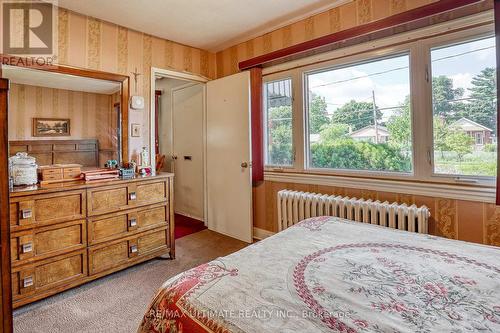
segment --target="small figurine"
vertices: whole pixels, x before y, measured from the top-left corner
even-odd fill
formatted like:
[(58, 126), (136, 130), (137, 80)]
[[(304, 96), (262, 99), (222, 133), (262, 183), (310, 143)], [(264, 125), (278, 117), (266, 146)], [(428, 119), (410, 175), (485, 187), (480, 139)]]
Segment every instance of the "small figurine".
[(109, 160), (105, 163), (105, 167), (107, 168), (114, 169), (118, 167), (118, 163), (117, 160)]
[(134, 172), (137, 172), (137, 162), (135, 160), (131, 160), (129, 164), (129, 168), (134, 170)]
[(141, 153), (141, 166), (144, 167), (149, 166), (149, 153), (147, 147), (143, 147)]

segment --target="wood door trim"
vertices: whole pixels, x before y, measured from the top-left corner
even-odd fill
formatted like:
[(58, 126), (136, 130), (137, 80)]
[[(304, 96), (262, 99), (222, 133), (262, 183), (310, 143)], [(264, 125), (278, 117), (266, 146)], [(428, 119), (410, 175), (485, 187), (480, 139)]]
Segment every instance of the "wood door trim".
[[(496, 44), (496, 58), (497, 64), (500, 64), (500, 4), (500, 0), (494, 0), (494, 12)], [(500, 205), (500, 167), (497, 168), (496, 189), (496, 205)], [(500, 103), (497, 103), (497, 138), (500, 131), (500, 127), (499, 129), (500, 121)], [(497, 165), (500, 165), (500, 154), (498, 154), (498, 143), (497, 145)], [(500, 85), (497, 85), (497, 99), (500, 98)], [(497, 65), (496, 72), (498, 78), (500, 74), (500, 66)]]
[(252, 159), (252, 181), (254, 186), (259, 182), (264, 181), (264, 164), (263, 141), (263, 85), (262, 68), (255, 67), (250, 70), (250, 83), (251, 87), (250, 91), (251, 97), (251, 117)]

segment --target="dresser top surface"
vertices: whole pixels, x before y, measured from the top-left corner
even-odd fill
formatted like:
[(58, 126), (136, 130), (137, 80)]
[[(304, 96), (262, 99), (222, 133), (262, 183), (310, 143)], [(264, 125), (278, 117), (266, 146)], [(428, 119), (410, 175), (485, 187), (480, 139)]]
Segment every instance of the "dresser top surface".
[(174, 174), (172, 173), (156, 173), (158, 174), (145, 176), (137, 175), (132, 178), (127, 178), (102, 181), (87, 182), (83, 181), (79, 181), (55, 183), (44, 185), (39, 184), (30, 186), (15, 187), (10, 190), (10, 198), (30, 195), (50, 193), (54, 192), (76, 190), (104, 186), (110, 186), (133, 182), (169, 178), (173, 178)]

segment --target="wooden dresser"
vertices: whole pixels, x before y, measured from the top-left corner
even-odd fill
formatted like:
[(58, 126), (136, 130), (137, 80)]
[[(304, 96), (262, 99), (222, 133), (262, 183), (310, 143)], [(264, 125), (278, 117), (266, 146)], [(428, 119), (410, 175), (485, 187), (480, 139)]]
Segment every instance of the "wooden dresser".
[(173, 174), (165, 173), (153, 176), (93, 184), (80, 182), (51, 185), (27, 191), (15, 190), (10, 193), (10, 212), (12, 283), (13, 304), (14, 308), (43, 298), (152, 258), (162, 255), (169, 254), (172, 259), (175, 255), (172, 192), (173, 194)]

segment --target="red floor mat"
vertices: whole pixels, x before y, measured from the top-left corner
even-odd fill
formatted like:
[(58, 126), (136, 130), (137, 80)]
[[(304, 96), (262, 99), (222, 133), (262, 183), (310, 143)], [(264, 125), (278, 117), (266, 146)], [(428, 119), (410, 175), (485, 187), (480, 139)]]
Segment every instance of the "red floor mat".
[(203, 222), (189, 217), (178, 214), (175, 214), (175, 239), (177, 239), (188, 235), (194, 233), (204, 230), (206, 227)]

